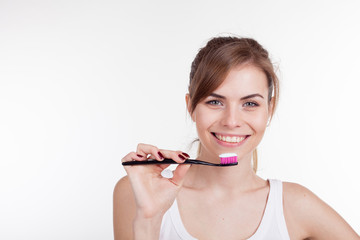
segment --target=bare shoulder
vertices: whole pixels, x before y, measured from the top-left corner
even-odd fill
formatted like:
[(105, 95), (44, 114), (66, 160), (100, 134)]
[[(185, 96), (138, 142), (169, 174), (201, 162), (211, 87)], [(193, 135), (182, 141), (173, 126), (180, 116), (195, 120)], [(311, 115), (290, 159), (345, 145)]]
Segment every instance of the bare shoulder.
[(291, 208), (295, 208), (292, 210), (298, 210), (299, 205), (300, 206), (305, 207), (310, 207), (312, 206), (314, 202), (318, 202), (320, 200), (315, 194), (305, 187), (299, 184), (295, 183), (287, 182), (283, 182), (283, 186), (284, 206), (286, 203), (286, 205)]
[(119, 180), (115, 186), (113, 196), (113, 215), (114, 235), (114, 239), (133, 239), (132, 232), (132, 224), (135, 217), (136, 211), (136, 207), (133, 193), (130, 182), (127, 175)]
[(122, 177), (116, 184), (114, 190), (114, 197), (117, 196), (123, 198), (133, 198), (132, 188), (131, 187), (130, 181), (128, 177), (129, 176), (124, 176), (126, 177)]
[(289, 225), (293, 224), (299, 228), (306, 230), (307, 229), (308, 219), (312, 215), (312, 211), (320, 208), (324, 207), (325, 203), (320, 200), (315, 194), (305, 187), (299, 184), (295, 183), (287, 182), (283, 182), (283, 200), (284, 212), (286, 219), (287, 224)]
[(291, 239), (355, 239), (360, 239), (360, 238), (345, 220), (333, 209), (316, 195), (307, 188), (299, 184), (287, 182), (283, 182), (283, 196), (284, 214)]

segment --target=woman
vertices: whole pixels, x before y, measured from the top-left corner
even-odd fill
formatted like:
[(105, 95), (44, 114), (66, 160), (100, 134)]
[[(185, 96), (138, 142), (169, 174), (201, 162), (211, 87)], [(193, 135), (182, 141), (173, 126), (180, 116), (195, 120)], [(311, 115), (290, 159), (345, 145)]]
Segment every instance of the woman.
[[(196, 124), (199, 140), (198, 159), (219, 164), (219, 154), (230, 152), (238, 154), (238, 165), (229, 167), (213, 167), (198, 165), (179, 164), (171, 178), (162, 177), (161, 173), (168, 165), (136, 166), (125, 166), (128, 175), (118, 182), (114, 191), (114, 229), (115, 239), (168, 239), (173, 240), (182, 239), (186, 240), (201, 239), (322, 239), (360, 239), (351, 227), (332, 209), (307, 189), (297, 184), (284, 182), (277, 180), (265, 180), (256, 175), (257, 156), (256, 149), (275, 110), (278, 99), (278, 80), (266, 50), (253, 39), (230, 37), (219, 37), (211, 40), (200, 50), (192, 64), (190, 76), (189, 92), (186, 96), (187, 110)], [(165, 158), (170, 158), (181, 164), (188, 156), (185, 152), (160, 149), (151, 145), (139, 144), (136, 151), (125, 156), (122, 161), (155, 159), (161, 161)]]

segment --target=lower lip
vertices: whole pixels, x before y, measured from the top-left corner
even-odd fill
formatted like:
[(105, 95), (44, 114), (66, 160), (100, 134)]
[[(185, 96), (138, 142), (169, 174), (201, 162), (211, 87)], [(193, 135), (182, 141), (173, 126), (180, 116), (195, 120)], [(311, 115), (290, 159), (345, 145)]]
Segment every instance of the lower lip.
[(249, 136), (246, 136), (245, 139), (244, 139), (241, 141), (237, 143), (231, 143), (222, 141), (217, 138), (213, 135), (212, 135), (218, 144), (225, 147), (238, 147), (242, 145), (247, 140)]

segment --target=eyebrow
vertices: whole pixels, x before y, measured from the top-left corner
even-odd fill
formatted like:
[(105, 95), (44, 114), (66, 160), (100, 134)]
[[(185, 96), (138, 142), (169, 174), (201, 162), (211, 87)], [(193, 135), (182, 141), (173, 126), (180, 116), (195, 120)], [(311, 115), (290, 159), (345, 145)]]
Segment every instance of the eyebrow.
[[(245, 100), (251, 98), (259, 97), (264, 99), (264, 98), (261, 94), (255, 93), (256, 94), (251, 94), (243, 97), (239, 100)], [(211, 93), (210, 96), (211, 96), (222, 99), (226, 99), (226, 97), (215, 93)]]

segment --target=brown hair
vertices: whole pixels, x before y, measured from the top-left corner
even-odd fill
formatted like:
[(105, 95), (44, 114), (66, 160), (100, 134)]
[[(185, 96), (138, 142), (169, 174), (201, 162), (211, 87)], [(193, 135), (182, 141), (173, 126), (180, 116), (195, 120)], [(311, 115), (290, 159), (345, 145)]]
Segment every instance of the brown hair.
[[(275, 111), (279, 96), (279, 81), (275, 73), (273, 65), (266, 50), (256, 41), (250, 38), (224, 37), (215, 37), (208, 42), (205, 47), (201, 48), (195, 58), (191, 65), (190, 80), (188, 89), (190, 98), (190, 113), (192, 114), (200, 101), (207, 97), (222, 84), (230, 70), (234, 67), (244, 64), (249, 64), (259, 68), (264, 72), (267, 78), (268, 88), (268, 103), (273, 98), (272, 112), (271, 119)], [(253, 168), (256, 173), (257, 167), (257, 152), (256, 148), (253, 152)], [(200, 144), (198, 152), (200, 152)]]

